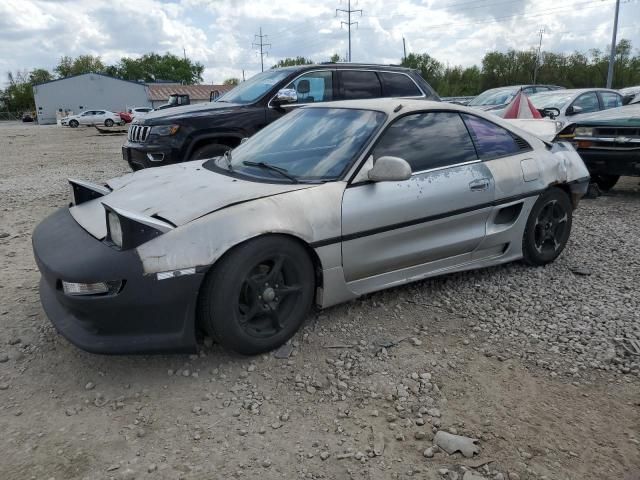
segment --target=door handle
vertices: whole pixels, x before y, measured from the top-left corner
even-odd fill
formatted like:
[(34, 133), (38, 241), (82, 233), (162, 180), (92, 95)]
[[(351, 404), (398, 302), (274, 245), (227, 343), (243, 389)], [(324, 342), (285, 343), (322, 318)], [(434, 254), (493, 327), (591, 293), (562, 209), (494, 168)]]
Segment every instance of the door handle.
[(490, 184), (490, 180), (487, 178), (482, 178), (473, 181), (469, 183), (469, 187), (471, 191), (483, 191), (488, 189)]

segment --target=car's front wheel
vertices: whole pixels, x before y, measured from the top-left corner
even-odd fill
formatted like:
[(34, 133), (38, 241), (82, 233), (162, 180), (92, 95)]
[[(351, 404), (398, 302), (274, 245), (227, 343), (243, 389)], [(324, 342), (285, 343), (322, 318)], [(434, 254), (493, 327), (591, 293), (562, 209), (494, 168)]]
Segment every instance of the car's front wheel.
[(568, 195), (559, 188), (551, 188), (540, 196), (534, 205), (528, 218), (523, 238), (523, 260), (530, 265), (541, 266), (554, 261), (564, 250), (570, 234), (572, 223), (572, 206)]
[(69, 123), (69, 127), (73, 128), (77, 128), (79, 126), (79, 122), (76, 120), (71, 120)]
[(598, 187), (601, 191), (606, 192), (610, 190), (615, 186), (618, 181), (620, 177), (619, 175), (597, 174), (592, 176), (592, 181), (596, 183)]
[(114, 121), (111, 119), (106, 119), (104, 123), (105, 126), (108, 127), (112, 127), (114, 125)]
[(199, 320), (206, 331), (223, 346), (241, 354), (252, 355), (272, 350), (285, 342), (297, 331), (304, 321), (313, 301), (315, 286), (314, 266), (305, 249), (299, 242), (286, 237), (274, 235), (258, 238), (237, 246), (217, 263), (208, 274), (202, 287), (199, 300)]
[(190, 158), (192, 160), (198, 160), (212, 158), (222, 156), (226, 151), (232, 148), (228, 146), (223, 144), (213, 143), (211, 144), (205, 145), (199, 148), (194, 151)]

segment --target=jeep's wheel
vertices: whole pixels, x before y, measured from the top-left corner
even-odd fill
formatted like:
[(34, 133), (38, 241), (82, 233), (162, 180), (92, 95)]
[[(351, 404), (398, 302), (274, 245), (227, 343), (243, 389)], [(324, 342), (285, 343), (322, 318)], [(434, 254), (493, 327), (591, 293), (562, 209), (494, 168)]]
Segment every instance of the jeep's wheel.
[(225, 347), (242, 354), (251, 355), (272, 350), (287, 341), (298, 329), (304, 321), (313, 301), (315, 286), (313, 265), (304, 247), (294, 240), (279, 236), (269, 236), (252, 240), (235, 248), (221, 259), (211, 270), (205, 280), (199, 297), (199, 320), (208, 333)]
[(621, 177), (617, 175), (597, 174), (592, 176), (592, 181), (597, 184), (601, 191), (606, 192), (612, 189), (620, 178)]
[(73, 128), (77, 128), (79, 126), (79, 122), (76, 120), (71, 120), (69, 123), (69, 127)]
[(528, 219), (523, 238), (523, 257), (526, 264), (538, 266), (548, 264), (556, 259), (564, 249), (570, 234), (572, 222), (572, 208), (570, 200), (566, 193), (558, 188), (552, 188), (540, 196), (534, 205)]
[(105, 126), (108, 127), (112, 127), (114, 125), (114, 121), (111, 119), (106, 119), (104, 123)]
[(191, 156), (190, 160), (196, 160), (212, 158), (217, 157), (223, 155), (226, 151), (232, 149), (229, 146), (216, 143), (206, 145), (195, 150)]

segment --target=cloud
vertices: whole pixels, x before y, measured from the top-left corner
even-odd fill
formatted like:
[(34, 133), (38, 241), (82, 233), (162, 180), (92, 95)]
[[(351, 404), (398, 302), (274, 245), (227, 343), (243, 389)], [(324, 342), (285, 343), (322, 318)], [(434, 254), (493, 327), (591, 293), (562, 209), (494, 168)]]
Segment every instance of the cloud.
[[(326, 61), (334, 52), (344, 57), (348, 48), (347, 30), (341, 23), (347, 16), (334, 9), (346, 7), (346, 1), (299, 0), (294, 3), (277, 0), (113, 0), (107, 2), (88, 2), (80, 0), (1, 0), (0, 5), (0, 72), (12, 71), (42, 67), (52, 69), (62, 55), (99, 54), (106, 63), (115, 63), (123, 56), (137, 56), (150, 52), (182, 54), (184, 49), (189, 57), (205, 65), (205, 81), (217, 83), (229, 77), (251, 76), (260, 70), (260, 58), (252, 44), (261, 27), (267, 44), (264, 62), (267, 69), (282, 58), (301, 55), (316, 61)], [(362, 15), (354, 12), (352, 31), (352, 59), (359, 62), (398, 63), (402, 57), (404, 36), (409, 52), (426, 52), (445, 63), (466, 65), (479, 64), (484, 54), (490, 50), (525, 49), (536, 48), (539, 40), (538, 31), (544, 27), (543, 50), (569, 52), (594, 48), (605, 50), (610, 40), (614, 0), (570, 0), (567, 4), (550, 0), (440, 0), (352, 0), (352, 8), (363, 10)], [(621, 5), (619, 38), (629, 38), (636, 48), (640, 47), (640, 26), (632, 20), (640, 17), (640, 3), (628, 2)]]

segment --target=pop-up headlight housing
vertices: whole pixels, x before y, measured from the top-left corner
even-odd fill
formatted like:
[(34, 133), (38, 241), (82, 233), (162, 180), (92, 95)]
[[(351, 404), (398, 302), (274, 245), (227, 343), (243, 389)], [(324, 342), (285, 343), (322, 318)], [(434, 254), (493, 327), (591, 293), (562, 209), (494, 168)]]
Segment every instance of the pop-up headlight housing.
[(86, 202), (109, 194), (111, 191), (108, 187), (102, 186), (89, 182), (73, 179), (68, 179), (71, 189), (73, 205), (80, 205)]
[(106, 241), (120, 250), (125, 250), (138, 247), (140, 245), (175, 228), (175, 226), (165, 221), (153, 217), (147, 216), (113, 207), (103, 203), (106, 216), (107, 232)]

